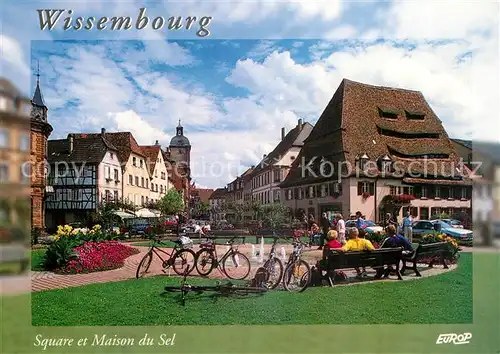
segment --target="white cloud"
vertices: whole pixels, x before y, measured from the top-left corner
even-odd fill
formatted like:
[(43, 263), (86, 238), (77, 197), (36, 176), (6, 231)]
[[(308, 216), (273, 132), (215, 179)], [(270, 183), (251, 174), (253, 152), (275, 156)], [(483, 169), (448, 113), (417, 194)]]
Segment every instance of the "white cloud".
[(422, 1), (400, 1), (394, 2), (389, 12), (384, 17), (385, 22), (391, 34), (396, 38), (400, 39), (409, 38), (422, 40), (423, 39), (455, 39), (466, 38), (477, 33), (491, 32), (496, 35), (498, 28), (498, 18), (499, 6), (498, 2), (487, 1), (439, 0), (441, 1), (426, 0)]
[(357, 33), (357, 31), (355, 27), (350, 25), (344, 25), (333, 29), (333, 30), (326, 32), (323, 38), (329, 40), (341, 40), (350, 39), (355, 37)]
[[(296, 63), (287, 52), (274, 52), (261, 63), (248, 60), (239, 61), (227, 80), (234, 85), (247, 88), (266, 105), (287, 106), (291, 110), (300, 110), (319, 116), (343, 77), (371, 84), (421, 90), (452, 136), (461, 137), (473, 136), (481, 139), (498, 140), (498, 131), (483, 128), (497, 126), (498, 66), (496, 56), (493, 52), (495, 41), (483, 41), (481, 45), (464, 42), (439, 45), (419, 44), (413, 49), (390, 44), (359, 45), (335, 52), (326, 58), (306, 65)], [(471, 51), (472, 59), (458, 63), (457, 58)], [(284, 95), (284, 101), (275, 101), (271, 98)], [(472, 118), (475, 124), (471, 125)]]
[[(5, 35), (0, 34), (0, 56), (9, 66), (14, 68), (22, 75), (29, 75), (29, 67), (21, 47), (15, 39)], [(3, 65), (1, 65), (2, 69), (3, 72)], [(2, 72), (1, 75), (5, 75)]]

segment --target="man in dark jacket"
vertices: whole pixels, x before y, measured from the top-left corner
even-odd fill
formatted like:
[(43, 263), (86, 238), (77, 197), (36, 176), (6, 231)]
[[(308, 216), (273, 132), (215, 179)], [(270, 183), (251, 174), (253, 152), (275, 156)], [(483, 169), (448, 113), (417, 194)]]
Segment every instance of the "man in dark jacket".
[(380, 248), (392, 248), (403, 247), (403, 249), (407, 252), (413, 252), (413, 247), (405, 237), (396, 234), (396, 228), (394, 225), (390, 225), (386, 227), (386, 231), (388, 236), (382, 243)]

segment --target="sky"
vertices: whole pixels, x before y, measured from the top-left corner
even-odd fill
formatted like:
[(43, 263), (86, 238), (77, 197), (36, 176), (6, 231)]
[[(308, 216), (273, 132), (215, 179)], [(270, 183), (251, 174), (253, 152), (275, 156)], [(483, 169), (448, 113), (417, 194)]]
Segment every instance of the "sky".
[(185, 1), (181, 2), (155, 1), (43, 1), (44, 9), (73, 9), (73, 17), (130, 16), (135, 20), (141, 7), (145, 7), (151, 23), (157, 16), (212, 16), (207, 37), (196, 36), (197, 23), (189, 30), (153, 30), (150, 25), (142, 30), (63, 31), (64, 13), (52, 31), (40, 30), (37, 1), (7, 1), (2, 8), (0, 75), (8, 78), (27, 95), (32, 95), (36, 79), (33, 75), (39, 62), (41, 87), (49, 112), (49, 120), (55, 129), (50, 138), (61, 138), (72, 132), (97, 132), (103, 127), (110, 131), (131, 131), (140, 144), (153, 144), (157, 139), (164, 146), (168, 145), (180, 118), (192, 147), (192, 177), (199, 187), (222, 187), (270, 152), (279, 141), (282, 127), (288, 131), (296, 125), (299, 118), (314, 124), (343, 78), (370, 84), (418, 90), (423, 93), (451, 137), (500, 142), (499, 89), (498, 4), (493, 2), (433, 1), (364, 2), (314, 1)]

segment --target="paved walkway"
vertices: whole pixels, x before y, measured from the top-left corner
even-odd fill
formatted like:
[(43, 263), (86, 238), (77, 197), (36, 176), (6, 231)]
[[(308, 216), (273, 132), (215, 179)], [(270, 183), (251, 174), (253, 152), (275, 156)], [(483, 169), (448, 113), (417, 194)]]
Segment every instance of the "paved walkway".
[[(80, 286), (97, 283), (103, 283), (131, 279), (135, 278), (136, 269), (140, 261), (146, 253), (148, 249), (147, 247), (137, 247), (141, 252), (128, 258), (127, 258), (123, 267), (119, 269), (85, 274), (63, 275), (55, 274), (51, 272), (36, 272), (30, 271), (29, 276), (20, 276), (0, 277), (0, 294), (12, 294), (33, 291), (39, 291)], [(251, 244), (237, 246), (239, 250), (248, 256), (251, 262), (251, 275), (246, 279), (251, 279), (257, 268), (262, 264), (258, 256), (252, 256), (253, 252), (260, 249), (260, 245), (255, 245), (253, 250)], [(321, 258), (321, 251), (314, 248), (306, 249), (302, 256), (311, 264), (315, 264), (317, 259)], [(153, 276), (166, 274), (162, 271), (161, 262), (155, 255), (155, 257), (150, 270), (146, 276)], [(484, 252), (499, 252), (499, 250), (494, 248), (478, 248), (466, 247), (463, 251)], [(282, 247), (287, 259), (292, 249), (292, 245), (278, 245), (278, 255), (282, 258)], [(437, 267), (431, 270), (427, 270), (422, 273), (423, 277), (439, 274), (445, 271), (441, 267)], [(217, 269), (208, 277), (213, 278), (226, 278)], [(220, 257), (225, 251), (227, 246), (218, 246), (218, 253)], [(264, 259), (269, 253), (271, 245), (264, 245), (265, 254)], [(403, 277), (406, 279), (417, 279), (412, 273)], [(165, 275), (176, 275), (172, 270)], [(354, 271), (348, 272), (348, 276), (354, 276)], [(456, 266), (452, 266), (449, 270), (453, 270)], [(198, 247), (196, 245), (194, 251), (197, 251)], [(193, 275), (197, 274), (195, 269)]]

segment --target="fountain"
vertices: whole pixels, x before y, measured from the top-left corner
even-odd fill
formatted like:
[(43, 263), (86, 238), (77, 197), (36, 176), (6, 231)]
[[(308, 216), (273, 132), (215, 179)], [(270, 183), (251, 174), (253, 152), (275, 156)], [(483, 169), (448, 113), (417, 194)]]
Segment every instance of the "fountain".
[(262, 263), (264, 262), (264, 237), (261, 237), (260, 249), (259, 256), (259, 262)]
[(284, 247), (282, 246), (280, 249), (281, 257), (283, 261), (286, 261), (286, 252)]

